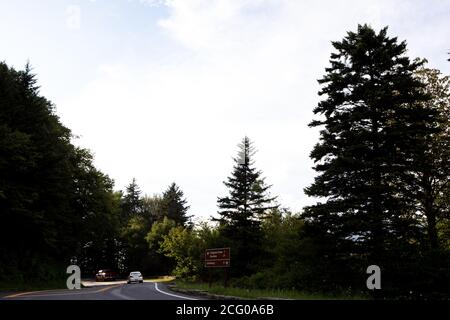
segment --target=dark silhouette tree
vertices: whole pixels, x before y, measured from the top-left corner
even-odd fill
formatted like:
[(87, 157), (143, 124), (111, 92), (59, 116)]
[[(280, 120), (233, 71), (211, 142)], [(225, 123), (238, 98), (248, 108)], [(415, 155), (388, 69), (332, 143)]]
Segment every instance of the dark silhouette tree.
[[(430, 98), (423, 90), (423, 85), (413, 74), (421, 65), (420, 61), (411, 62), (406, 54), (406, 43), (387, 36), (387, 27), (376, 33), (369, 25), (359, 25), (357, 32), (349, 32), (342, 41), (332, 43), (337, 52), (331, 54), (331, 67), (326, 69), (326, 75), (318, 82), (324, 86), (320, 93), (325, 99), (313, 110), (324, 119), (311, 122), (310, 127), (321, 127), (320, 141), (311, 152), (311, 156), (316, 164), (314, 168), (319, 174), (312, 185), (305, 189), (306, 195), (324, 198), (323, 202), (305, 208), (304, 216), (312, 233), (316, 236), (322, 248), (323, 264), (329, 271), (323, 281), (330, 288), (337, 284), (344, 286), (366, 286), (363, 277), (367, 266), (373, 264), (380, 265), (384, 271), (384, 288), (390, 288), (396, 276), (404, 274), (399, 270), (408, 265), (407, 260), (415, 250), (412, 244), (421, 234), (415, 215), (415, 207), (410, 198), (414, 167), (421, 139), (434, 131), (436, 114), (422, 104)], [(404, 258), (404, 266), (397, 265), (394, 260)]]
[(4, 63), (0, 63), (0, 240), (0, 283), (6, 276), (8, 281), (14, 282), (20, 287), (26, 278), (27, 284), (39, 281), (62, 279), (66, 277), (64, 272), (72, 257), (77, 257), (88, 270), (97, 263), (98, 252), (83, 250), (89, 245), (95, 243), (103, 243), (116, 236), (116, 204), (112, 192), (113, 181), (95, 168), (92, 163), (92, 156), (89, 151), (75, 147), (71, 142), (72, 136), (71, 131), (60, 122), (52, 103), (40, 94), (35, 77), (32, 73), (31, 66), (27, 64), (24, 71), (17, 71), (9, 67)]
[(139, 187), (136, 182), (134, 177), (132, 181), (126, 188), (126, 192), (123, 198), (122, 205), (122, 217), (123, 221), (128, 222), (129, 219), (133, 217), (139, 216), (142, 214), (143, 204), (141, 197), (141, 191)]
[(268, 195), (269, 186), (265, 184), (264, 180), (261, 176), (262, 172), (255, 169), (253, 158), (255, 151), (253, 145), (249, 138), (245, 137), (240, 144), (238, 155), (234, 160), (235, 163), (232, 174), (224, 183), (229, 190), (229, 195), (218, 199), (219, 217), (213, 220), (220, 222), (225, 238), (230, 240), (233, 252), (234, 274), (239, 275), (247, 274), (258, 268), (256, 261), (261, 252), (261, 221), (269, 210), (279, 207), (273, 203), (276, 198)]
[(189, 226), (191, 216), (188, 216), (187, 213), (189, 207), (186, 200), (184, 198), (184, 194), (182, 190), (173, 182), (163, 194), (161, 202), (161, 211), (163, 215), (172, 220), (177, 224), (183, 226)]

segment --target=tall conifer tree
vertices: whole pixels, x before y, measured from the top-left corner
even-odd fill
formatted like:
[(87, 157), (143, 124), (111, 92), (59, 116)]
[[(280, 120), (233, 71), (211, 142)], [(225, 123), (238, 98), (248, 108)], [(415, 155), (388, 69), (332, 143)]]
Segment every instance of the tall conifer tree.
[(254, 165), (253, 157), (255, 152), (253, 145), (249, 138), (245, 137), (240, 144), (238, 155), (234, 160), (235, 164), (232, 174), (224, 183), (229, 190), (229, 195), (218, 199), (219, 214), (220, 218), (216, 219), (220, 224), (223, 229), (224, 234), (232, 243), (234, 270), (241, 274), (244, 274), (257, 267), (255, 262), (261, 251), (260, 245), (261, 237), (261, 220), (269, 210), (279, 207), (274, 202), (277, 197), (270, 197), (268, 193), (270, 186), (265, 184), (264, 180), (261, 176), (262, 172), (257, 170)]
[(179, 225), (186, 226), (190, 225), (190, 218), (187, 214), (189, 207), (185, 198), (184, 200), (184, 194), (182, 190), (173, 182), (163, 194), (161, 206), (162, 214), (172, 220)]
[[(359, 25), (357, 32), (349, 32), (342, 41), (332, 43), (337, 52), (331, 54), (331, 67), (326, 69), (326, 75), (318, 82), (324, 86), (319, 94), (325, 98), (313, 111), (323, 119), (312, 121), (311, 127), (321, 127), (320, 141), (310, 154), (315, 163), (315, 169), (319, 174), (312, 185), (305, 189), (306, 194), (326, 200), (305, 208), (304, 215), (315, 235), (320, 236), (324, 256), (336, 271), (339, 265), (364, 275), (366, 267), (371, 264), (381, 265), (387, 271), (402, 254), (407, 255), (413, 238), (418, 237), (419, 231), (415, 217), (415, 207), (409, 196), (411, 182), (419, 140), (432, 132), (436, 118), (435, 112), (424, 107), (423, 102), (430, 98), (423, 90), (423, 84), (413, 75), (422, 63), (418, 61), (411, 62), (406, 55), (406, 43), (387, 36), (387, 27), (376, 33), (369, 25)], [(363, 279), (350, 276), (344, 271), (333, 280), (345, 283), (352, 279)], [(394, 273), (386, 272), (385, 280), (392, 279)]]
[(143, 205), (141, 197), (141, 191), (139, 187), (136, 182), (134, 177), (132, 181), (126, 188), (126, 193), (123, 198), (122, 207), (122, 217), (126, 223), (132, 217), (140, 216), (142, 213)]

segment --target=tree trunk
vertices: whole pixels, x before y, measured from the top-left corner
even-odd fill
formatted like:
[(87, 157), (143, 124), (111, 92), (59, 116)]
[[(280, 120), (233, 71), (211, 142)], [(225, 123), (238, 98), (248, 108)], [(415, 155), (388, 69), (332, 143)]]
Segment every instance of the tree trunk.
[(437, 224), (436, 215), (436, 211), (434, 207), (434, 203), (431, 180), (428, 174), (424, 174), (422, 181), (424, 189), (424, 201), (423, 205), (424, 213), (426, 217), (427, 221), (427, 225), (428, 237), (430, 248), (435, 249), (438, 247), (438, 240), (436, 222)]

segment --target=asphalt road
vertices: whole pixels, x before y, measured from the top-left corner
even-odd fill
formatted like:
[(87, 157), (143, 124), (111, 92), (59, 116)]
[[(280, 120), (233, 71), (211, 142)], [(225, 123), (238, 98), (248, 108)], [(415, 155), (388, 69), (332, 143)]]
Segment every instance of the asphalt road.
[(13, 293), (3, 295), (0, 299), (11, 300), (200, 300), (204, 298), (185, 295), (170, 291), (164, 283), (150, 282), (145, 282), (141, 284), (119, 284), (86, 288), (78, 290), (53, 290)]

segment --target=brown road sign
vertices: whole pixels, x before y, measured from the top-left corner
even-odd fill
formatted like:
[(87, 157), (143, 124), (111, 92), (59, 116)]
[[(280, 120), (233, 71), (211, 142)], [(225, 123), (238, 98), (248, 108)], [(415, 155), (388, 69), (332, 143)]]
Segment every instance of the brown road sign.
[(209, 260), (226, 259), (230, 259), (230, 248), (217, 248), (213, 249), (206, 249), (205, 256), (205, 260)]
[(213, 249), (206, 249), (205, 254), (205, 267), (229, 267), (230, 265), (230, 248), (215, 248)]
[(230, 267), (230, 260), (228, 259), (223, 259), (219, 260), (205, 260), (205, 267)]

